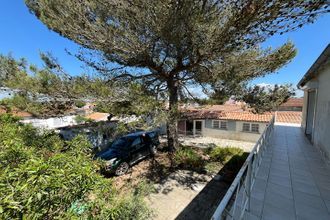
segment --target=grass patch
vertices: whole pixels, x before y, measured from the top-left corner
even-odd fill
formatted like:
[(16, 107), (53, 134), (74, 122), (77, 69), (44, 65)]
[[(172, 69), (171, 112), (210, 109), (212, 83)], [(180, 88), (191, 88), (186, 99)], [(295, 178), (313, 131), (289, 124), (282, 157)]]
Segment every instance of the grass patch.
[(204, 168), (205, 162), (205, 161), (202, 156), (194, 148), (186, 146), (183, 146), (176, 151), (173, 158), (176, 165), (183, 168), (196, 170), (200, 170)]
[(217, 173), (223, 166), (229, 163), (230, 167), (236, 170), (238, 166), (241, 166), (244, 162), (246, 158), (243, 150), (239, 148), (235, 147), (211, 147), (203, 149), (187, 146), (182, 146), (175, 152), (174, 157), (174, 162), (177, 167), (197, 171), (205, 171), (211, 174)]
[(245, 152), (241, 149), (236, 147), (216, 147), (211, 150), (208, 151), (210, 151), (209, 154), (211, 161), (216, 161), (222, 163), (223, 165), (227, 163), (233, 156), (237, 155), (239, 156), (243, 154)]
[(223, 166), (220, 162), (216, 162), (210, 161), (211, 162), (207, 162), (205, 166), (205, 171), (206, 169), (207, 173), (212, 174), (216, 174)]

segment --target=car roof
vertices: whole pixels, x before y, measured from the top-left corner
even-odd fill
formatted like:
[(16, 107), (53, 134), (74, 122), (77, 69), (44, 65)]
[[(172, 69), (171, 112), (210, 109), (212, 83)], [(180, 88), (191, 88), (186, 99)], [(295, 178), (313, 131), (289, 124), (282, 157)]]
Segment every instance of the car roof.
[(144, 134), (147, 134), (152, 133), (157, 131), (140, 131), (138, 132), (137, 132), (125, 135), (124, 137), (135, 137), (140, 136)]

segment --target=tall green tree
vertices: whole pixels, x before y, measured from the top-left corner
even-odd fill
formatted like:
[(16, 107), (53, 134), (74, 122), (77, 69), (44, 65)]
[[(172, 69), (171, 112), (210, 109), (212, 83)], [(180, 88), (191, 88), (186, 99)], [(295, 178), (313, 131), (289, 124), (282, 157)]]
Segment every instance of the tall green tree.
[[(48, 27), (63, 36), (72, 40), (86, 49), (86, 53), (77, 54), (77, 57), (105, 74), (111, 79), (121, 79), (138, 80), (151, 87), (157, 93), (163, 91), (167, 92), (169, 102), (168, 137), (168, 143), (173, 151), (178, 144), (177, 132), (178, 98), (180, 89), (192, 83), (207, 84), (207, 79), (213, 79), (210, 83), (214, 83), (214, 78), (221, 80), (223, 75), (217, 74), (215, 66), (224, 62), (224, 57), (253, 49), (272, 35), (291, 31), (315, 20), (317, 14), (326, 12), (327, 0), (306, 1), (276, 0), (236, 0), (230, 1), (196, 0), (64, 0), (24, 0), (31, 11)], [(281, 57), (281, 49), (270, 52), (275, 56)], [(251, 79), (261, 74), (257, 72)], [(282, 66), (284, 62), (279, 62), (278, 67)]]
[[(140, 116), (155, 115), (161, 116), (155, 120), (163, 120), (163, 114), (159, 114), (161, 109), (161, 103), (157, 102), (151, 94), (142, 86), (134, 82), (110, 82), (98, 75), (91, 77), (84, 74), (73, 76), (65, 72), (57, 60), (50, 53), (41, 53), (40, 56), (44, 63), (43, 67), (39, 68), (24, 59), (15, 60), (11, 55), (5, 56), (0, 54), (0, 62), (3, 75), (1, 81), (2, 85), (16, 90), (15, 95), (11, 98), (0, 100), (0, 105), (9, 111), (16, 109), (27, 111), (38, 117), (43, 117), (60, 116), (65, 114), (75, 106), (80, 107), (88, 101), (97, 104), (97, 110), (103, 112), (111, 113), (118, 116), (133, 114)], [(126, 105), (126, 108), (118, 110), (118, 107)], [(149, 111), (152, 107), (155, 111)]]
[[(206, 89), (206, 93), (209, 95), (210, 99), (204, 101), (221, 104), (233, 96), (237, 100), (245, 101), (258, 112), (273, 110), (269, 106), (276, 106), (287, 100), (287, 98), (293, 95), (293, 88), (289, 85), (284, 85), (264, 88), (259, 86), (249, 86), (250, 81), (257, 77), (261, 77), (275, 72), (284, 65), (289, 62), (295, 57), (296, 53), (292, 43), (289, 42), (274, 51), (269, 49), (265, 50), (260, 50), (260, 48), (256, 48), (239, 52), (240, 53), (232, 54), (223, 57), (223, 62), (219, 63), (215, 66), (215, 73), (213, 76), (213, 80), (210, 78), (206, 79), (205, 87), (210, 84), (210, 89)], [(270, 93), (277, 94), (270, 99), (263, 99), (263, 105), (260, 105), (258, 98), (261, 98), (266, 92), (268, 96)]]

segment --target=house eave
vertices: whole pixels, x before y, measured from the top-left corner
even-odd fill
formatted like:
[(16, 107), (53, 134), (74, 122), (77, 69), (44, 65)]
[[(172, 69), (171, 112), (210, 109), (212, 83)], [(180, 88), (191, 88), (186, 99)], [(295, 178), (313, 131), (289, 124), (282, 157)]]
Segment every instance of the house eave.
[(312, 79), (318, 74), (318, 70), (329, 60), (330, 56), (330, 44), (327, 45), (327, 46), (321, 54), (316, 60), (303, 77), (299, 82), (297, 85), (298, 89), (303, 89), (306, 83)]

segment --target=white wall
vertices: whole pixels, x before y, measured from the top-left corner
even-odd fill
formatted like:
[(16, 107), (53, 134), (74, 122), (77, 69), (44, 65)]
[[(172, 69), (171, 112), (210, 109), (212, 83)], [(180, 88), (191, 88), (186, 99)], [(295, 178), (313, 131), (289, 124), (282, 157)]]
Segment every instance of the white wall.
[(318, 84), (317, 94), (316, 109), (315, 117), (313, 144), (319, 148), (325, 155), (327, 159), (330, 159), (330, 61), (321, 71), (317, 78)]
[[(213, 137), (226, 139), (239, 140), (243, 141), (256, 142), (260, 137), (260, 136), (265, 129), (268, 123), (243, 122), (245, 121), (236, 121), (236, 123), (235, 130), (222, 130), (203, 127), (203, 136)], [(242, 129), (243, 123), (248, 123), (259, 124), (259, 133), (243, 132)]]
[(306, 128), (307, 113), (308, 97), (308, 91), (306, 90), (304, 90), (304, 96), (303, 103), (302, 116), (301, 127), (303, 130), (304, 132)]
[(75, 117), (77, 116), (65, 116), (61, 117), (54, 118), (40, 119), (25, 119), (20, 122), (28, 124), (29, 123), (31, 124), (35, 127), (46, 129), (53, 129), (77, 124), (75, 121)]

